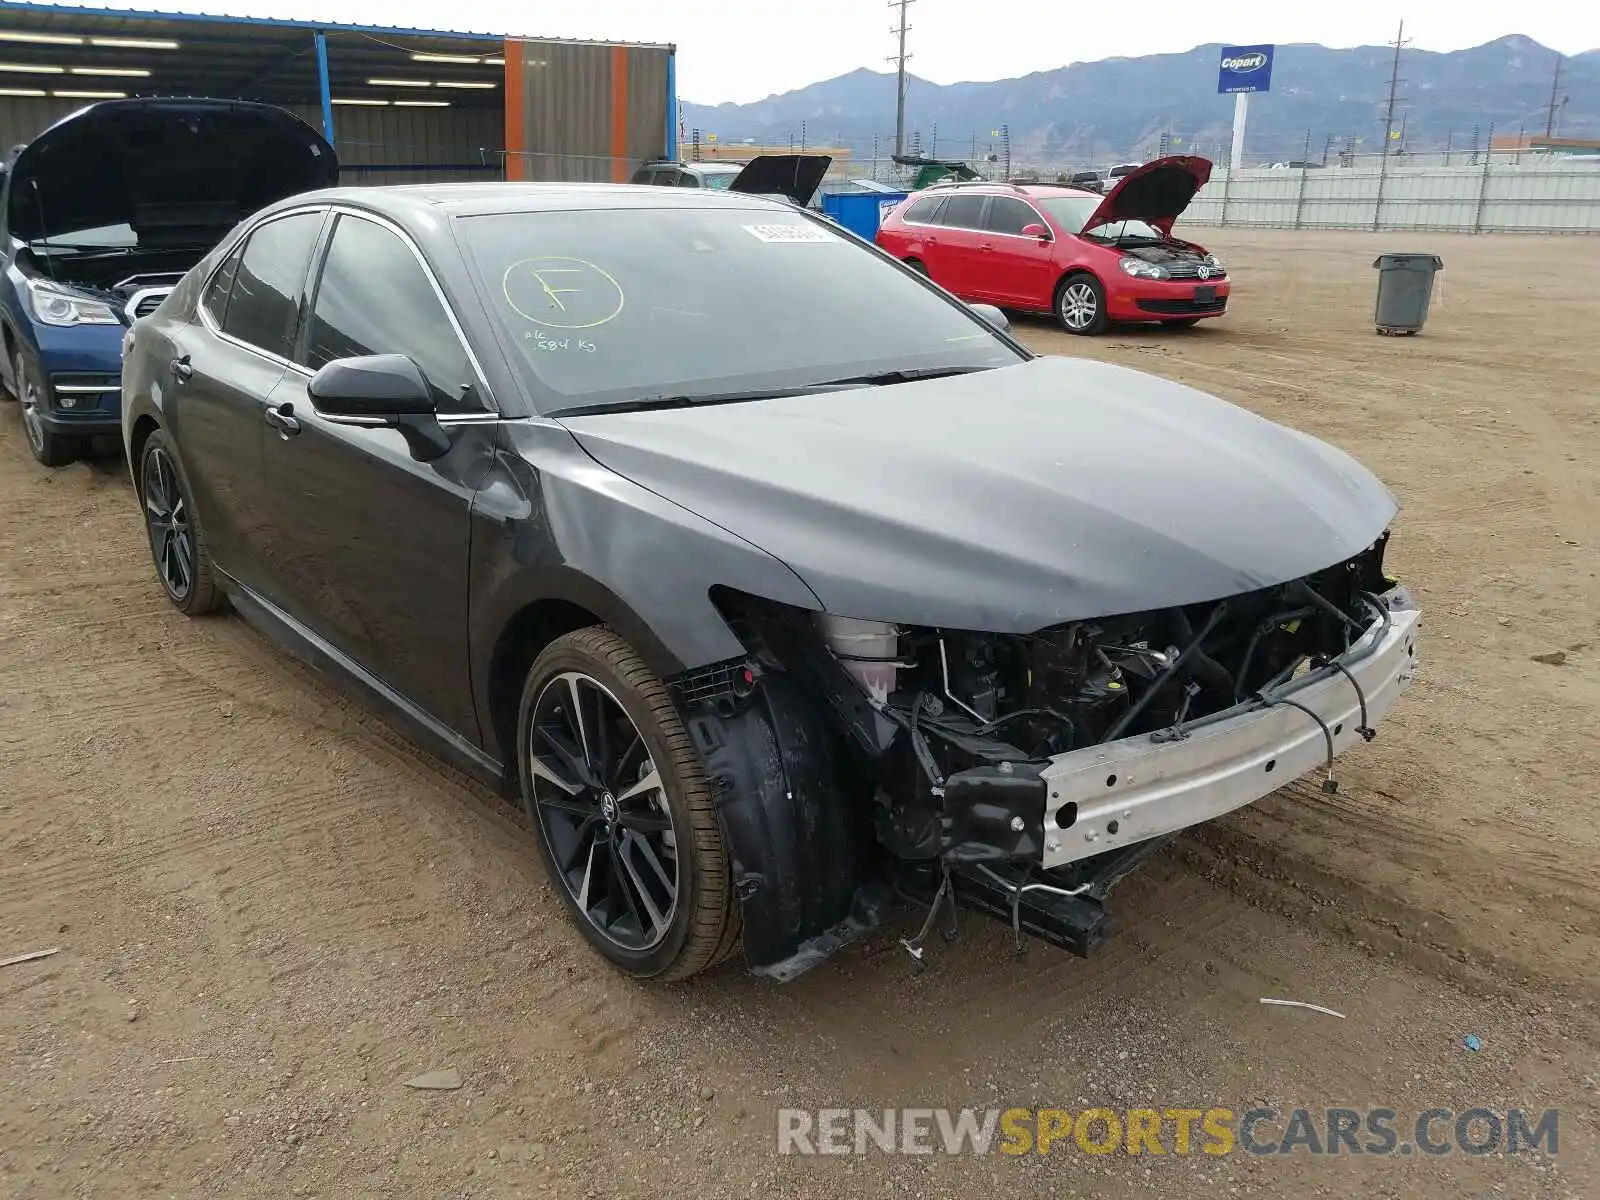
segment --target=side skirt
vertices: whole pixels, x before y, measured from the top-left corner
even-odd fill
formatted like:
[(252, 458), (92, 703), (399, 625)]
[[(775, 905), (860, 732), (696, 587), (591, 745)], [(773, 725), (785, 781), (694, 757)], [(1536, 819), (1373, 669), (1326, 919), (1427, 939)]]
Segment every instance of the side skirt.
[(280, 648), (334, 679), (345, 690), (436, 755), (503, 794), (508, 794), (504, 765), (423, 710), (280, 608), (225, 575), (221, 578), (230, 601), (247, 621)]

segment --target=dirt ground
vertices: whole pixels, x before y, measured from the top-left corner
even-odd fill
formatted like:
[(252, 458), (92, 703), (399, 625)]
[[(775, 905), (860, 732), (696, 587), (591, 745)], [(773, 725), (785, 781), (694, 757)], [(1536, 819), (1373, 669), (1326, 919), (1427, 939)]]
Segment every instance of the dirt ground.
[[(0, 1196), (417, 1197), (1122, 1196), (1590, 1197), (1599, 1195), (1600, 879), (1600, 473), (1600, 240), (1226, 232), (1209, 237), (1235, 275), (1234, 310), (1208, 327), (1072, 339), (1029, 321), (1022, 333), (1037, 349), (1115, 359), (1210, 391), (1343, 445), (1376, 470), (1404, 502), (1390, 558), (1425, 606), (1424, 673), (1373, 745), (1350, 752), (1336, 797), (1300, 785), (1179, 841), (1112, 897), (1121, 933), (1087, 963), (1039, 947), (1015, 961), (1005, 929), (976, 917), (913, 978), (897, 942), (912, 918), (785, 987), (731, 969), (668, 991), (623, 983), (570, 930), (516, 815), (487, 792), (446, 771), (234, 618), (186, 622), (160, 596), (121, 462), (45, 472), (27, 458), (14, 405), (0, 406), (0, 957), (57, 946), (54, 958), (0, 968)], [(1381, 1157), (1110, 1155), (800, 1157), (775, 1153), (778, 1107), (1394, 1107), (1407, 1120), (1427, 1107), (1560, 1109), (1559, 1153)], [(1374, 254), (1436, 250), (1448, 264), (1423, 337), (1380, 339), (1370, 326)], [(414, 1091), (401, 1081), (446, 1067), (461, 1073), (458, 1091)], [(1264, 996), (1323, 1003), (1346, 1018), (1260, 1004)]]

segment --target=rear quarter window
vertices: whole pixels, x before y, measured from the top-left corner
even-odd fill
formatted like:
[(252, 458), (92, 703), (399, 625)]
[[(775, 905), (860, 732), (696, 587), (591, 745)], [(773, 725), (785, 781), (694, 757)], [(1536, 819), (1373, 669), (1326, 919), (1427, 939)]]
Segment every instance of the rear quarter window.
[(900, 220), (926, 224), (935, 223), (940, 207), (946, 198), (942, 196), (929, 196), (912, 201), (900, 214)]

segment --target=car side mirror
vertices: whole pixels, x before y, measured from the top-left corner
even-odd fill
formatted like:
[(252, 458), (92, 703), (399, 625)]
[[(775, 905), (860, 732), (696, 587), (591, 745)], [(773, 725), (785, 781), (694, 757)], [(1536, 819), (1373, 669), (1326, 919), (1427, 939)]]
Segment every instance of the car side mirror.
[(999, 332), (1004, 333), (1009, 333), (1010, 327), (1008, 318), (1002, 310), (996, 306), (984, 303), (969, 304), (970, 309), (984, 321)]
[(1021, 231), (1021, 236), (1035, 238), (1043, 242), (1052, 240), (1052, 236), (1048, 228), (1043, 224), (1035, 222), (1024, 226)]
[(331, 420), (354, 425), (392, 427), (402, 433), (414, 457), (426, 462), (449, 451), (450, 440), (438, 421), (433, 393), (418, 366), (408, 357), (397, 353), (336, 359), (324, 365), (307, 384), (307, 393), (317, 411)]

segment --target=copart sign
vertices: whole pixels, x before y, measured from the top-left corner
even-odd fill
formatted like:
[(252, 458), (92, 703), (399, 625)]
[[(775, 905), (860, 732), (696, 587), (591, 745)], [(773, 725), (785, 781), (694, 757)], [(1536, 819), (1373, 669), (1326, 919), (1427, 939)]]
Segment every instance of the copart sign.
[(1219, 61), (1218, 92), (1224, 94), (1266, 92), (1270, 90), (1274, 45), (1252, 45), (1223, 47)]

